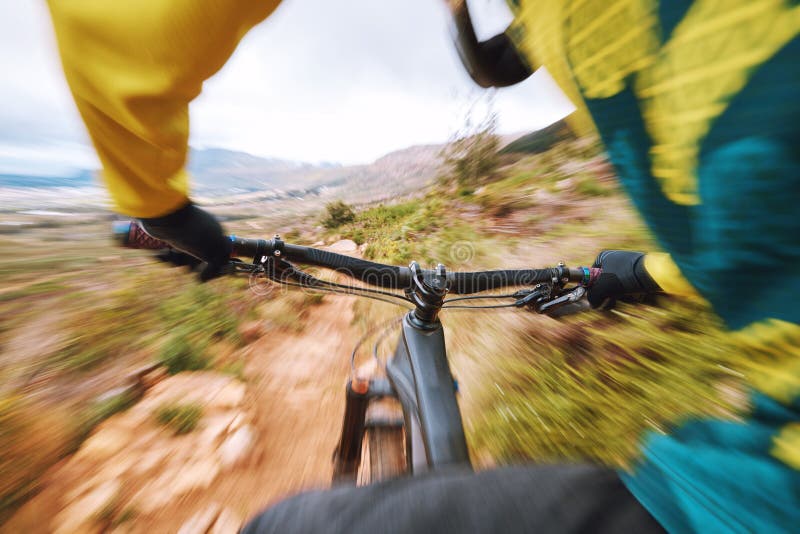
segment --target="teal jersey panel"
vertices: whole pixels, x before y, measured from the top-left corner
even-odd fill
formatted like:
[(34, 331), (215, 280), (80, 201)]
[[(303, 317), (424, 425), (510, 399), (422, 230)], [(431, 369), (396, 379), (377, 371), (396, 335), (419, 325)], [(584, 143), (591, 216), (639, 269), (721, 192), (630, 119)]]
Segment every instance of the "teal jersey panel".
[[(643, 116), (645, 107), (637, 95), (635, 75), (630, 75), (623, 90), (609, 97), (585, 100), (622, 183), (662, 247), (671, 254), (685, 276), (730, 327), (736, 330), (765, 319), (778, 319), (800, 325), (800, 178), (800, 39), (794, 38), (751, 72), (745, 85), (727, 102), (724, 111), (714, 119), (697, 148), (697, 203), (679, 204), (668, 198), (653, 171), (653, 143)], [(670, 532), (795, 532), (800, 530), (800, 473), (771, 455), (775, 437), (786, 425), (800, 421), (797, 401), (787, 407), (763, 395), (754, 392), (754, 412), (741, 423), (715, 420), (689, 421), (667, 435), (651, 433), (644, 438), (642, 460), (632, 473), (620, 473), (628, 488)], [(689, 1), (661, 2), (659, 9), (662, 37), (665, 42), (690, 7)]]
[(792, 470), (769, 454), (776, 432), (782, 425), (798, 420), (796, 411), (760, 394), (753, 396), (754, 412), (747, 422), (708, 420), (687, 422), (669, 435), (649, 433), (644, 442), (643, 452), (645, 459), (632, 474), (622, 472), (621, 477), (628, 488), (669, 532), (796, 532), (800, 527), (800, 472)]
[(773, 57), (760, 66), (743, 89), (732, 99), (724, 113), (714, 121), (699, 150), (697, 173), (700, 204), (680, 206), (667, 198), (650, 170), (652, 142), (645, 128), (639, 102), (630, 84), (614, 97), (585, 100), (624, 186), (663, 248), (671, 254), (687, 278), (731, 328), (738, 329), (763, 319), (772, 318), (800, 324), (800, 308), (794, 300), (800, 293), (800, 111), (800, 40), (794, 39)]

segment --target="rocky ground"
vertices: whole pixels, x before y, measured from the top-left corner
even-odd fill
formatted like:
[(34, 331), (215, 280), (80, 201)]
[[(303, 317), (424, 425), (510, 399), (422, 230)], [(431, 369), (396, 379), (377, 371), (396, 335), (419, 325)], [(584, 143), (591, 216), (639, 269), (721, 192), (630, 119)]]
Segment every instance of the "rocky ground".
[[(75, 453), (52, 468), (45, 476), (44, 489), (26, 504), (0, 530), (4, 532), (179, 532), (183, 533), (236, 532), (246, 519), (278, 499), (305, 489), (330, 485), (331, 456), (338, 438), (344, 402), (344, 387), (349, 371), (349, 354), (357, 337), (353, 324), (352, 297), (328, 297), (310, 310), (304, 331), (259, 336), (259, 322), (246, 325), (254, 341), (239, 349), (247, 362), (242, 379), (210, 371), (185, 372), (169, 377), (157, 370), (143, 379), (148, 389), (137, 404), (101, 424)], [(201, 405), (203, 414), (192, 431), (180, 435), (157, 421), (158, 408), (173, 405)]]

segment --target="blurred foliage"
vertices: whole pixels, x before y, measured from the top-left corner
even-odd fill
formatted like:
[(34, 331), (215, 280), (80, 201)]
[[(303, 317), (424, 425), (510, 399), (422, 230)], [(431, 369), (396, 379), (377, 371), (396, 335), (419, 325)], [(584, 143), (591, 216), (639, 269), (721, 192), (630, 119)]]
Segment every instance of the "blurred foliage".
[(500, 140), (496, 133), (497, 123), (497, 115), (489, 109), (485, 117), (475, 124), (470, 112), (466, 117), (464, 125), (441, 151), (440, 156), (447, 173), (439, 178), (442, 185), (456, 185), (463, 194), (467, 194), (495, 171), (500, 164), (499, 151), (501, 145)]
[(326, 212), (321, 221), (326, 228), (334, 228), (350, 222), (354, 219), (354, 213), (352, 207), (340, 200), (339, 200), (326, 204)]
[[(161, 359), (174, 373), (177, 368), (200, 368), (200, 362), (241, 376), (244, 364), (218, 360), (207, 349), (223, 342), (234, 348), (239, 345), (238, 323), (252, 313), (254, 296), (247, 289), (247, 280), (228, 280), (199, 285), (191, 274), (151, 262), (143, 252), (111, 249), (106, 240), (76, 244), (74, 253), (63, 239), (58, 244), (65, 249), (54, 271), (52, 242), (28, 253), (42, 255), (21, 261), (10, 255), (2, 261), (2, 269), (9, 268), (7, 291), (0, 293), (0, 346), (9, 357), (0, 361), (0, 471), (0, 521), (39, 486), (41, 474), (61, 457), (77, 449), (99, 423), (129, 406), (135, 399), (127, 393), (104, 398), (103, 394), (122, 384), (130, 372), (152, 359)], [(121, 268), (119, 255), (100, 261), (96, 260), (104, 254), (130, 255)], [(105, 221), (97, 234), (108, 230)]]
[[(741, 380), (742, 364), (715, 315), (702, 303), (661, 298), (657, 306), (625, 305), (610, 313), (590, 312), (559, 320), (522, 313), (442, 313), (455, 372), (472, 373), (473, 389), (462, 403), (467, 409), (468, 435), (476, 457), (497, 460), (590, 460), (614, 466), (627, 466), (636, 458), (638, 439), (645, 430), (662, 432), (689, 416), (716, 416), (734, 419), (747, 403)], [(445, 186), (421, 199), (363, 210), (351, 225), (339, 229), (344, 234), (357, 235), (368, 256), (399, 263), (413, 259), (452, 262), (451, 248), (457, 243), (468, 242), (477, 253), (467, 264), (479, 268), (539, 264), (528, 251), (544, 248), (570, 261), (590, 262), (599, 250), (609, 247), (656, 250), (653, 240), (624, 198), (595, 139), (556, 141), (545, 152), (521, 156), (477, 180), (482, 185), (473, 191)], [(365, 331), (398, 313), (381, 304), (367, 302), (357, 305), (355, 322)]]
[(308, 290), (301, 291), (274, 284), (270, 282), (266, 282), (269, 286), (268, 298), (257, 307), (258, 315), (274, 327), (297, 333), (303, 332), (305, 325), (304, 319), (308, 313), (308, 308), (322, 302), (322, 297)]
[[(78, 445), (99, 422), (128, 406), (129, 399), (112, 397), (99, 402), (83, 391), (157, 357), (172, 372), (211, 367), (240, 377), (245, 363), (235, 350), (243, 343), (238, 329), (245, 319), (256, 324), (255, 337), (270, 329), (302, 332), (310, 308), (324, 297), (265, 284), (248, 291), (248, 279), (226, 279), (200, 285), (186, 272), (148, 263), (141, 251), (109, 251), (106, 241), (72, 243), (55, 231), (32, 243), (29, 258), (15, 258), (18, 247), (0, 243), (0, 261), (7, 286), (0, 296), (0, 343), (4, 348), (24, 346), (34, 335), (53, 338), (44, 350), (22, 362), (0, 360), (0, 517), (37, 488), (43, 471)], [(739, 364), (714, 316), (701, 304), (663, 300), (658, 307), (623, 306), (608, 315), (594, 312), (558, 321), (521, 312), (489, 313), (448, 311), (443, 313), (452, 365), (463, 377), (472, 374), (472, 390), (463, 390), (470, 442), (477, 456), (493, 459), (592, 459), (612, 465), (625, 465), (635, 458), (635, 444), (642, 429), (659, 431), (689, 415), (710, 414), (733, 417), (746, 400), (740, 390)], [(548, 150), (489, 158), (491, 165), (482, 168), (484, 156), (462, 152), (468, 161), (433, 189), (391, 202), (355, 208), (339, 202), (324, 211), (325, 234), (297, 233), (310, 244), (323, 237), (349, 238), (364, 246), (364, 257), (395, 264), (443, 262), (451, 269), (541, 266), (551, 261), (588, 262), (604, 247), (651, 249), (653, 243), (640, 220), (632, 214), (595, 139), (547, 139)], [(356, 302), (354, 323), (363, 331), (398, 315), (399, 309), (365, 300)], [(165, 407), (162, 417), (186, 429), (203, 414), (176, 405)], [(34, 390), (40, 395), (53, 394), (49, 403), (35, 403), (25, 395)], [(53, 267), (53, 242), (60, 243), (58, 271)], [(82, 391), (69, 404), (63, 401), (63, 391)], [(392, 350), (394, 337), (384, 343)]]
[(475, 444), (493, 457), (511, 461), (530, 459), (549, 461), (564, 460), (590, 460), (616, 467), (627, 466), (636, 458), (638, 437), (647, 430), (663, 433), (672, 425), (690, 416), (714, 416), (732, 418), (746, 405), (741, 383), (741, 362), (718, 321), (704, 305), (663, 298), (657, 308), (621, 304), (617, 313), (587, 313), (557, 321), (545, 317), (505, 338), (502, 343), (503, 358), (491, 373), (491, 387), (486, 387), (482, 404), (485, 410), (471, 434)]
[(577, 182), (576, 183), (575, 190), (580, 194), (586, 197), (593, 197), (598, 196), (602, 197), (606, 196), (610, 196), (614, 194), (615, 190), (598, 182), (597, 180), (590, 176), (582, 175), (578, 175), (576, 178)]
[(202, 417), (203, 413), (203, 409), (201, 405), (197, 404), (182, 404), (177, 403), (162, 405), (156, 409), (155, 416), (158, 423), (172, 429), (176, 435), (185, 434), (194, 430)]
[(62, 291), (68, 288), (61, 283), (53, 280), (48, 280), (48, 281), (32, 283), (20, 289), (8, 291), (0, 294), (0, 302), (5, 302), (32, 296), (44, 295)]
[(162, 326), (167, 332), (181, 327), (185, 334), (195, 336), (200, 339), (207, 341), (223, 338), (238, 341), (238, 335), (237, 328), (239, 319), (233, 310), (231, 305), (234, 298), (207, 284), (193, 284), (172, 298), (163, 300), (158, 310)]
[(166, 367), (168, 373), (172, 375), (185, 371), (194, 371), (203, 370), (209, 368), (211, 364), (210, 358), (205, 353), (205, 347), (191, 341), (186, 333), (181, 332), (173, 335), (169, 338), (159, 354), (158, 361)]
[(56, 460), (70, 451), (74, 430), (68, 425), (71, 420), (69, 410), (63, 407), (42, 405), (20, 395), (0, 396), (0, 459), (0, 525), (6, 520), (15, 506), (37, 491), (41, 483), (40, 477)]

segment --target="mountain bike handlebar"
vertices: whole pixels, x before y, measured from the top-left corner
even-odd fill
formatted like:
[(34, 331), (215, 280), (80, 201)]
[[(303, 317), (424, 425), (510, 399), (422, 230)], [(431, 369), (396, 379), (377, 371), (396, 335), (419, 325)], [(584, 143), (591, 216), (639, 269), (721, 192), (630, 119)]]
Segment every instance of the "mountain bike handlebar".
[[(371, 285), (392, 289), (403, 289), (411, 286), (411, 268), (394, 266), (365, 260), (314, 248), (283, 243), (280, 239), (265, 240), (261, 239), (247, 239), (231, 236), (233, 248), (233, 256), (248, 256), (256, 259), (276, 255), (285, 260), (333, 269)], [(556, 268), (482, 271), (472, 272), (447, 272), (447, 286), (450, 293), (457, 294), (467, 294), (511, 286), (524, 286), (553, 281), (564, 282), (582, 282), (589, 277), (585, 268), (577, 268), (554, 267)]]
[[(246, 257), (253, 258), (255, 264), (272, 256), (287, 261), (327, 268), (340, 272), (370, 285), (391, 289), (406, 289), (412, 286), (412, 272), (410, 268), (383, 264), (315, 248), (285, 243), (277, 236), (270, 240), (241, 238), (231, 235), (232, 258)], [(447, 272), (446, 277), (447, 289), (454, 294), (469, 294), (512, 286), (526, 286), (550, 282), (565, 283), (569, 282), (588, 283), (596, 274), (586, 267), (572, 268), (559, 266), (553, 268), (479, 271), (473, 272)], [(138, 224), (133, 223), (128, 226), (115, 227), (115, 233), (125, 245), (132, 248), (155, 249), (170, 248), (169, 244), (149, 236)], [(431, 269), (422, 274), (434, 274)]]
[(282, 242), (278, 237), (270, 240), (258, 239), (246, 239), (230, 235), (233, 257), (250, 257), (256, 260), (272, 256), (278, 256), (283, 260), (332, 269), (341, 272), (371, 285), (392, 289), (401, 289), (409, 286), (411, 279), (411, 273), (410, 268), (387, 265), (315, 248), (289, 244)]

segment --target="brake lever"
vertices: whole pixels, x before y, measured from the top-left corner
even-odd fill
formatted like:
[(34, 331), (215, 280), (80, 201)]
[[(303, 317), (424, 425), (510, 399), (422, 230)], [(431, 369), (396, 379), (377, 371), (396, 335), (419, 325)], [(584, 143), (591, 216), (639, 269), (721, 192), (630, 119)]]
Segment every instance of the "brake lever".
[(552, 287), (548, 284), (541, 283), (530, 289), (520, 290), (513, 294), (513, 297), (517, 299), (514, 304), (517, 307), (528, 307), (532, 309), (536, 309), (536, 306), (543, 301), (550, 298), (552, 291)]
[(570, 291), (560, 296), (540, 304), (535, 307), (537, 313), (546, 314), (552, 317), (558, 317), (582, 311), (591, 307), (585, 298), (586, 294), (586, 287), (582, 286), (578, 286)]

